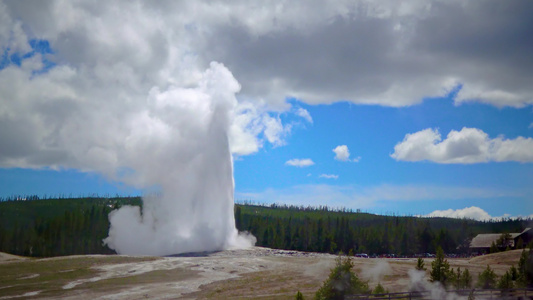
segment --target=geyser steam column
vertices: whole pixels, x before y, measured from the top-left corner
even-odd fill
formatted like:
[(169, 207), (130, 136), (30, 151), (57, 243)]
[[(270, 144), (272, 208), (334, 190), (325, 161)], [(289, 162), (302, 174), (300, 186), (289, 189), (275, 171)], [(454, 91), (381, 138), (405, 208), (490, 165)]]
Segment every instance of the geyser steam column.
[(221, 64), (213, 62), (194, 88), (171, 87), (162, 92), (157, 88), (151, 89), (147, 102), (147, 108), (130, 120), (136, 125), (124, 142), (130, 156), (126, 159), (133, 172), (126, 180), (142, 187), (158, 187), (161, 191), (160, 196), (143, 197), (143, 207), (125, 206), (110, 213), (109, 218), (111, 224), (108, 237), (103, 241), (112, 249), (116, 250), (119, 254), (166, 255), (190, 252), (250, 247), (256, 242), (254, 236), (240, 236), (235, 228), (234, 213), (234, 198), (233, 163), (228, 140), (228, 133), (237, 103), (235, 95), (240, 89), (240, 85), (226, 68)]

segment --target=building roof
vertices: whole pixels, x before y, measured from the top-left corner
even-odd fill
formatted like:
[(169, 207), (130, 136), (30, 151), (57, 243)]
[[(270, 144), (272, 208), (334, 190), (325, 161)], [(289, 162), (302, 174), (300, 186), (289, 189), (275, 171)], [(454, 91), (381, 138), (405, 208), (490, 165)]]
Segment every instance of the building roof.
[[(472, 240), (470, 244), (470, 248), (490, 248), (493, 242), (496, 242), (501, 235), (501, 233), (497, 233), (499, 234), (479, 234), (475, 237)], [(531, 228), (526, 228), (525, 230), (520, 233), (510, 233), (511, 237), (513, 240), (518, 237), (523, 234), (531, 230)], [(511, 245), (509, 246), (514, 246), (514, 241), (512, 241)]]
[(527, 228), (518, 235), (521, 235), (531, 230), (531, 228)]
[(477, 236), (473, 238), (470, 244), (470, 248), (490, 248), (493, 242), (497, 242), (495, 241), (502, 235), (500, 234), (478, 234)]

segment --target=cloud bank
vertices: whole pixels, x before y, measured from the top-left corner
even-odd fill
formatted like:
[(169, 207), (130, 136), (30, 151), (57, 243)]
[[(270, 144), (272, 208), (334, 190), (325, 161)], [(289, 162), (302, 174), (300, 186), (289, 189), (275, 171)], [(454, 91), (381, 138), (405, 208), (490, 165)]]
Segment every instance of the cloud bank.
[(518, 137), (514, 139), (506, 139), (502, 136), (491, 139), (486, 133), (479, 129), (466, 127), (459, 131), (452, 130), (443, 141), (438, 130), (429, 128), (418, 132), (406, 135), (403, 141), (397, 144), (394, 148), (394, 153), (390, 156), (399, 161), (421, 161), (426, 160), (438, 163), (447, 164), (468, 164), (494, 161), (495, 162), (515, 161), (524, 163), (529, 162), (533, 162), (533, 138)]
[[(117, 2), (103, 6), (88, 2), (67, 3), (59, 1), (41, 2), (0, 2), (0, 47), (3, 53), (0, 63), (0, 167), (43, 168), (73, 168), (85, 171), (99, 171), (114, 179), (129, 166), (122, 162), (125, 140), (137, 126), (153, 117), (145, 108), (152, 89), (165, 90), (170, 87), (195, 87), (205, 71), (212, 61), (199, 61), (198, 56), (202, 49), (193, 50), (191, 39), (197, 35), (185, 29), (187, 20), (192, 22), (191, 15), (180, 19), (183, 10), (194, 10), (192, 3), (168, 7), (163, 3), (154, 6), (141, 2)], [(231, 152), (236, 155), (246, 155), (256, 152), (266, 144), (281, 147), (292, 130), (290, 124), (282, 124), (277, 112), (271, 112), (269, 104), (264, 101), (243, 97), (232, 110), (229, 133)], [(286, 107), (287, 113), (310, 118), (304, 111), (293, 111)], [(165, 126), (155, 125), (149, 129), (157, 131)]]
[(467, 207), (460, 209), (436, 210), (422, 217), (437, 217), (458, 218), (462, 219), (462, 218), (478, 220), (483, 221), (496, 220), (504, 218), (519, 218), (517, 217), (526, 218), (533, 218), (533, 215), (525, 216), (512, 216), (509, 214), (505, 214), (501, 216), (492, 216), (481, 208), (474, 206), (470, 206), (472, 207)]
[[(530, 38), (533, 34), (533, 4), (526, 0), (519, 0), (503, 5), (497, 0), (474, 2), (433, 0), (424, 2), (412, 1), (398, 3), (389, 1), (329, 1), (310, 5), (303, 1), (278, 1), (248, 3), (219, 1), (144, 2), (140, 1), (116, 2), (104, 6), (86, 1), (73, 3), (59, 1), (3, 2), (0, 8), (1, 22), (0, 45), (9, 45), (11, 51), (25, 50), (25, 28), (30, 28), (31, 38), (48, 39), (61, 57), (56, 62), (68, 62), (77, 69), (80, 62), (89, 69), (98, 68), (98, 75), (142, 91), (139, 81), (148, 78), (165, 81), (172, 73), (178, 81), (194, 80), (213, 60), (223, 62), (241, 83), (243, 99), (281, 109), (287, 109), (286, 97), (293, 97), (311, 104), (331, 103), (339, 101), (390, 106), (406, 106), (419, 103), (426, 97), (444, 96), (457, 87), (461, 87), (454, 100), (458, 104), (474, 101), (496, 106), (522, 107), (533, 104), (533, 62), (529, 59), (533, 46)], [(186, 68), (189, 72), (175, 72)]]
[(224, 62), (242, 82), (244, 95), (261, 98), (274, 105), (284, 106), (283, 100), (287, 95), (312, 104), (332, 103), (341, 100), (357, 103), (391, 106), (407, 106), (419, 103), (426, 97), (445, 96), (458, 87), (455, 103), (478, 102), (499, 107), (522, 107), (533, 104), (533, 88), (530, 83), (533, 76), (533, 63), (529, 58), (533, 48), (530, 37), (533, 33), (533, 22), (530, 17), (533, 10), (533, 4), (525, 0), (517, 1), (504, 5), (496, 0), (474, 3), (459, 1), (415, 1), (401, 2), (360, 0), (362, 1), (329, 1), (312, 5), (299, 1), (262, 3), (260, 11), (245, 5), (222, 6), (219, 2), (211, 7), (200, 4), (202, 14), (223, 6), (228, 13), (218, 15), (208, 22), (195, 22), (195, 31), (200, 37), (194, 45), (204, 51), (206, 57)]

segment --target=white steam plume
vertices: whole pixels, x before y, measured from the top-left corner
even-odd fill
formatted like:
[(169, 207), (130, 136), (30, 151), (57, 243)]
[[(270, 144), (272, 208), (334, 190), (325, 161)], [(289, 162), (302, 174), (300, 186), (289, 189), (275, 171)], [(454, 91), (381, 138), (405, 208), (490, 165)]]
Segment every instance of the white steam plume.
[(435, 299), (458, 300), (465, 300), (469, 297), (459, 295), (453, 292), (450, 292), (445, 289), (440, 282), (431, 282), (427, 281), (425, 277), (426, 273), (424, 271), (420, 271), (413, 269), (409, 269), (408, 273), (410, 280), (410, 291), (427, 292), (430, 294), (425, 296), (429, 299)]
[(392, 269), (388, 262), (383, 260), (379, 260), (377, 263), (370, 268), (364, 270), (362, 277), (366, 279), (371, 280), (374, 282), (379, 282), (383, 280), (384, 276), (393, 274), (392, 273)]
[(235, 227), (233, 194), (234, 190), (232, 158), (228, 140), (228, 134), (234, 110), (238, 104), (234, 94), (239, 91), (240, 86), (229, 71), (221, 64), (211, 63), (210, 67), (203, 75), (197, 87), (193, 88), (171, 87), (164, 91), (157, 88), (151, 90), (148, 100), (148, 110), (143, 112), (139, 117), (142, 122), (127, 140), (126, 146), (146, 154), (150, 157), (138, 157), (135, 152), (127, 153), (133, 156), (130, 162), (138, 179), (145, 185), (157, 185), (161, 190), (160, 196), (144, 197), (142, 213), (139, 207), (126, 206), (112, 212), (109, 217), (111, 225), (108, 237), (103, 241), (111, 248), (122, 254), (165, 255), (197, 251), (208, 251), (234, 247), (245, 247), (253, 245), (255, 237), (239, 236)]

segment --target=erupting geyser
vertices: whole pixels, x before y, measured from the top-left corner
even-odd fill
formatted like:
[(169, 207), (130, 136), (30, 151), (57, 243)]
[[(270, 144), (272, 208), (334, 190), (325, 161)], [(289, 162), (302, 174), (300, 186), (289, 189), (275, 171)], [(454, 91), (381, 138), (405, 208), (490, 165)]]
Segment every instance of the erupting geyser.
[(119, 254), (168, 255), (187, 252), (217, 250), (236, 247), (247, 247), (256, 242), (253, 236), (239, 235), (235, 227), (234, 214), (234, 200), (233, 163), (228, 140), (228, 134), (237, 102), (235, 95), (240, 89), (240, 85), (222, 64), (212, 62), (210, 67), (202, 76), (195, 88), (168, 87), (164, 92), (155, 87), (149, 92), (146, 109), (131, 120), (136, 123), (125, 143), (128, 166), (134, 174), (127, 180), (143, 187), (156, 186), (159, 190), (158, 196), (144, 196), (142, 211), (139, 207), (125, 206), (109, 214), (110, 226), (109, 235), (104, 241), (110, 248), (116, 250)]

